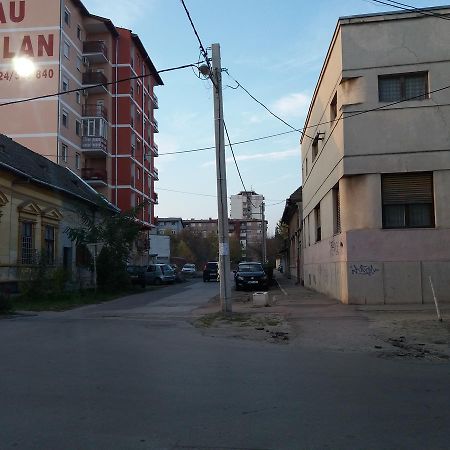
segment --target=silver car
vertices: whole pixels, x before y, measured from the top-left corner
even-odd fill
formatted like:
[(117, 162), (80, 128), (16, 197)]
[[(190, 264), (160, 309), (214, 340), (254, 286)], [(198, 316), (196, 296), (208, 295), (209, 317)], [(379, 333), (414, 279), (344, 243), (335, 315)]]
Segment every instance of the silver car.
[(153, 284), (158, 285), (168, 283), (172, 283), (175, 281), (176, 277), (175, 273), (173, 269), (170, 265), (166, 264), (152, 264), (145, 266), (145, 278), (146, 284)]

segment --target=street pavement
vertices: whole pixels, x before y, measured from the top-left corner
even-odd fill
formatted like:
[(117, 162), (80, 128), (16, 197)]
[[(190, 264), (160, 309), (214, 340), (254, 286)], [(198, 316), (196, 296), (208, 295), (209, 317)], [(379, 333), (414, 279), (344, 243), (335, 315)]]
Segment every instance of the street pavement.
[(283, 345), (231, 336), (214, 336), (206, 334), (192, 324), (196, 312), (218, 293), (218, 285), (195, 280), (185, 284), (170, 286), (106, 303), (65, 312), (18, 316), (0, 320), (0, 449), (212, 449), (278, 450), (284, 449), (450, 449), (450, 364), (446, 362), (421, 361), (378, 358), (362, 349), (350, 352), (326, 347), (301, 345), (302, 335)]

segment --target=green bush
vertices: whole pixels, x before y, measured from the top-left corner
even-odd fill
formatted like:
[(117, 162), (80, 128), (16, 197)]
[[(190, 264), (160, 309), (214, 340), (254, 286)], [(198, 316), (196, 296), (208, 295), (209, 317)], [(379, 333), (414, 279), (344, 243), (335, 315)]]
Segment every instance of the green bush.
[(11, 300), (9, 296), (4, 294), (0, 294), (0, 314), (4, 314), (10, 312), (12, 309), (12, 304)]

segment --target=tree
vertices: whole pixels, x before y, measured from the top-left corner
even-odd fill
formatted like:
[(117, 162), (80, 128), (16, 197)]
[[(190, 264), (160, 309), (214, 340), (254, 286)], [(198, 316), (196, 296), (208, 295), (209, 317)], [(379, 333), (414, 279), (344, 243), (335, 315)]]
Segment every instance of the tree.
[(139, 207), (125, 212), (115, 213), (108, 209), (104, 208), (100, 209), (97, 215), (85, 210), (79, 212), (81, 225), (77, 227), (69, 227), (65, 230), (69, 238), (78, 246), (82, 246), (91, 243), (95, 243), (102, 242), (104, 245), (97, 259), (97, 281), (99, 286), (105, 288), (113, 290), (119, 288), (128, 283), (128, 277), (126, 271), (126, 265), (142, 227), (137, 218), (137, 212), (145, 205), (140, 205)]

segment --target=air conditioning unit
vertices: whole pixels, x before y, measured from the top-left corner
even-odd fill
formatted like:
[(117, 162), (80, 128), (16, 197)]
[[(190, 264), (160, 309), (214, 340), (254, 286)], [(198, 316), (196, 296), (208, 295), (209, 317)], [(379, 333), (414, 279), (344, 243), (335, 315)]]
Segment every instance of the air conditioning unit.
[(89, 58), (84, 56), (82, 59), (82, 62), (85, 67), (89, 67), (90, 64), (89, 59)]

